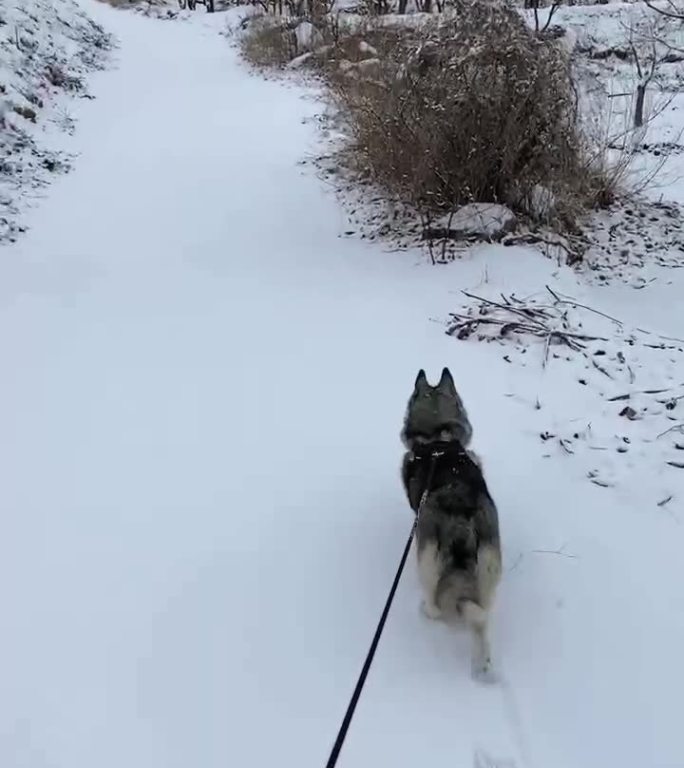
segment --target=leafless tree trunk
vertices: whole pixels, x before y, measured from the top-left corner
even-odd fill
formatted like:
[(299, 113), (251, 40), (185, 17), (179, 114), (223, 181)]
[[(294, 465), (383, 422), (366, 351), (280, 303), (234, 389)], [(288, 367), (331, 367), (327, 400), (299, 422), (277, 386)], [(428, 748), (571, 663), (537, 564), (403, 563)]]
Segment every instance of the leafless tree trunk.
[(540, 0), (525, 0), (525, 7), (533, 9), (535, 25), (535, 32), (538, 34), (545, 32), (550, 27), (553, 17), (562, 4), (562, 0), (553, 0), (549, 8), (549, 12), (546, 21), (543, 26), (541, 26), (539, 16)]
[(633, 117), (633, 128), (641, 128), (647, 121), (645, 115), (646, 92), (656, 77), (658, 68), (669, 49), (661, 41), (660, 26), (649, 19), (644, 19), (645, 26), (638, 30), (633, 26), (629, 26), (629, 46), (638, 78), (635, 94), (635, 99)]
[(634, 113), (634, 127), (639, 128), (643, 126), (644, 120), (644, 107), (647, 83), (642, 81), (637, 85), (635, 106)]

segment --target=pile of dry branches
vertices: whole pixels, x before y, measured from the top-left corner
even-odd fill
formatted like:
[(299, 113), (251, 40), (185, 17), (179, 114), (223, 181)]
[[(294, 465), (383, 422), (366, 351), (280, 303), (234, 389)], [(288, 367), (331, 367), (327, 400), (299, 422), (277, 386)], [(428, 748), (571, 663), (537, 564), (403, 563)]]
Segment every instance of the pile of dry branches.
[[(501, 294), (501, 301), (485, 298), (463, 290), (464, 295), (474, 302), (463, 311), (451, 313), (446, 333), (459, 339), (467, 339), (474, 335), (480, 341), (519, 341), (525, 337), (532, 337), (544, 342), (543, 367), (547, 364), (551, 347), (560, 346), (580, 354), (599, 372), (611, 380), (616, 377), (596, 360), (606, 352), (596, 349), (595, 342), (608, 343), (618, 341), (631, 347), (635, 345), (657, 350), (673, 350), (684, 353), (684, 339), (656, 334), (638, 327), (627, 332), (621, 320), (577, 301), (546, 286), (544, 297), (535, 296), (521, 299), (512, 294), (508, 296)], [(585, 332), (583, 322), (588, 314), (600, 319), (605, 329), (605, 333)], [(634, 382), (634, 375), (619, 349), (615, 357), (627, 369), (630, 384)], [(654, 393), (666, 390), (653, 390)]]
[(446, 333), (461, 339), (467, 339), (476, 332), (480, 340), (505, 339), (514, 336), (534, 336), (545, 342), (544, 366), (548, 358), (549, 348), (553, 345), (564, 345), (573, 351), (580, 352), (585, 349), (588, 342), (597, 341), (609, 341), (606, 337), (587, 334), (581, 330), (581, 321), (570, 317), (569, 308), (580, 306), (576, 302), (565, 299), (547, 287), (552, 303), (542, 303), (532, 300), (522, 300), (513, 295), (507, 296), (502, 293), (500, 302), (478, 296), (465, 291), (464, 295), (478, 303), (462, 313), (450, 313), (451, 320)]

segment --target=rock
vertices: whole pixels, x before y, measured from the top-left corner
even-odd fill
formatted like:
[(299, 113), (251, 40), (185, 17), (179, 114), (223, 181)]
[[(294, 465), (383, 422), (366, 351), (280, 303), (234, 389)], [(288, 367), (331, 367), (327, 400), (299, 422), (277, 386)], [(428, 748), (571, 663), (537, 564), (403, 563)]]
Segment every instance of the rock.
[(381, 66), (381, 61), (377, 58), (370, 58), (359, 61), (355, 66), (359, 74), (365, 77), (375, 77), (379, 75)]
[(298, 56), (292, 60), (288, 63), (287, 68), (292, 69), (297, 69), (302, 67), (314, 57), (314, 54), (311, 52), (307, 52)]
[(620, 416), (625, 417), (630, 420), (637, 420), (639, 417), (637, 413), (634, 409), (629, 406), (627, 406), (621, 410), (619, 414)]
[(303, 53), (319, 47), (323, 44), (323, 39), (321, 34), (314, 26), (311, 22), (304, 21), (297, 26), (294, 31), (298, 53)]
[(371, 45), (364, 41), (360, 41), (358, 47), (361, 54), (370, 58), (378, 58), (378, 51)]
[(556, 209), (556, 198), (553, 192), (549, 189), (540, 184), (536, 184), (533, 188), (524, 203), (524, 209), (535, 219), (539, 221), (548, 221), (552, 216)]
[(446, 238), (458, 240), (469, 239), (478, 239), (490, 241), (497, 241), (516, 229), (518, 222), (514, 213), (507, 206), (491, 203), (473, 203), (461, 207), (452, 214), (448, 214), (435, 221), (423, 234), (424, 239)]
[(30, 107), (17, 105), (13, 107), (13, 111), (27, 120), (29, 120), (34, 123), (36, 122), (37, 113)]

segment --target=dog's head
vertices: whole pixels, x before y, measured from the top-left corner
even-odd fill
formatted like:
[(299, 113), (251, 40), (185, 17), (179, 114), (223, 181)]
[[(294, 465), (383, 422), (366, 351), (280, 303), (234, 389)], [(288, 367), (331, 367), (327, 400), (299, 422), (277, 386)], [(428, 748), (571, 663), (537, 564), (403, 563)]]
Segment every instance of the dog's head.
[(457, 441), (465, 448), (469, 444), (472, 434), (472, 429), (462, 402), (456, 390), (453, 378), (449, 370), (444, 368), (438, 385), (434, 387), (429, 384), (424, 370), (420, 370), (416, 379), (413, 392), (409, 400), (402, 433), (402, 439), (408, 450), (413, 450), (419, 445), (437, 441)]

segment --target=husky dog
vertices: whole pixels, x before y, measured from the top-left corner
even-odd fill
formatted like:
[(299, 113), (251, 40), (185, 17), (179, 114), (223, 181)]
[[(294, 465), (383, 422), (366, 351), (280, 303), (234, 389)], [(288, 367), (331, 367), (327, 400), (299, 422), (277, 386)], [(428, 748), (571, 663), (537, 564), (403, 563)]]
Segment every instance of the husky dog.
[(474, 678), (493, 680), (491, 656), (487, 633), (488, 614), (501, 573), (501, 554), (497, 510), (487, 488), (478, 458), (468, 448), (472, 434), (472, 428), (450, 372), (446, 367), (436, 388), (430, 385), (423, 370), (419, 372), (409, 401), (401, 437), (407, 449), (402, 466), (402, 478), (410, 505), (418, 517), (416, 532), (419, 577), (424, 593), (422, 611), (431, 619), (460, 617), (473, 632), (474, 646), (472, 666)]

